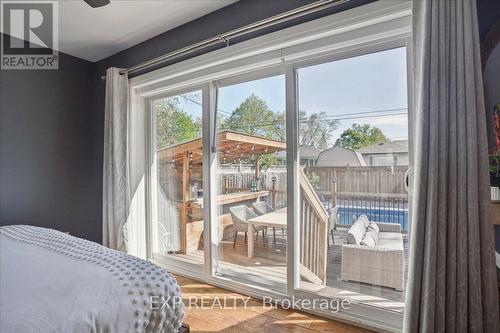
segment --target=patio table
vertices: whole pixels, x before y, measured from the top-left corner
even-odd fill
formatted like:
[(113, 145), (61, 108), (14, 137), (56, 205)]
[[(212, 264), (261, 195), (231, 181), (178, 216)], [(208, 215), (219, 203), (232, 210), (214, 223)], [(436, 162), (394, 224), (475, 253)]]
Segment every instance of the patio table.
[(251, 235), (248, 239), (248, 249), (247, 254), (249, 259), (254, 257), (254, 251), (255, 241), (253, 236), (255, 231), (255, 227), (258, 226), (275, 227), (282, 228), (286, 228), (287, 220), (287, 211), (286, 207), (279, 209), (274, 211), (248, 220), (248, 234)]

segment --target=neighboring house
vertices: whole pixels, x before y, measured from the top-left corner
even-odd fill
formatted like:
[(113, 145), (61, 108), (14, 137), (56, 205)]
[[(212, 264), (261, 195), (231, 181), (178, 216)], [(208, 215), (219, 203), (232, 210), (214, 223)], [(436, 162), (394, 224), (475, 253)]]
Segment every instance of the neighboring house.
[[(322, 153), (320, 149), (313, 146), (307, 145), (300, 145), (299, 148), (299, 156), (300, 162), (299, 162), (301, 166), (315, 166), (318, 159), (319, 154)], [(281, 151), (277, 153), (277, 157), (285, 166), (286, 164), (286, 151)]]
[(323, 151), (320, 153), (316, 165), (318, 167), (326, 167), (349, 166), (364, 166), (365, 164), (363, 158), (360, 154), (353, 150), (339, 146), (335, 145), (333, 147)]
[(307, 145), (301, 145), (299, 148), (299, 153), (300, 165), (303, 166), (315, 166), (321, 151), (320, 149), (313, 146)]
[(366, 164), (367, 165), (372, 166), (409, 165), (408, 140), (396, 140), (392, 141), (375, 143), (356, 151), (361, 154)]

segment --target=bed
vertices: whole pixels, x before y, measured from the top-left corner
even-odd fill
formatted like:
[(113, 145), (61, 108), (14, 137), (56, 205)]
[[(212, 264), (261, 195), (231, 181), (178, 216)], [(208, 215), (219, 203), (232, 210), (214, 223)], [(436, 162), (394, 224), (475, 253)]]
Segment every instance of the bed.
[(151, 263), (126, 254), (52, 229), (24, 225), (0, 226), (0, 332), (79, 332), (111, 333), (136, 332), (181, 332), (186, 330), (182, 325), (184, 310), (179, 288), (174, 277), (161, 268)]

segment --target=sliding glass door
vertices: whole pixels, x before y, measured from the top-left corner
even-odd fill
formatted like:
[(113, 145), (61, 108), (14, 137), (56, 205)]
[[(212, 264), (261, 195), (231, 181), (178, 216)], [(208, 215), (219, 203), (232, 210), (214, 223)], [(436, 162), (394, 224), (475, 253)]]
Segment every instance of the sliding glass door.
[(256, 79), (232, 78), (221, 82), (219, 87), (216, 125), (217, 167), (217, 178), (214, 185), (217, 189), (216, 208), (218, 215), (217, 220), (212, 222), (212, 228), (217, 229), (217, 246), (216, 274), (231, 277), (235, 280), (276, 290), (285, 290), (287, 278), (286, 271), (286, 229), (287, 223), (286, 173), (285, 81), (284, 74)]
[(324, 296), (338, 296), (352, 301), (402, 312), (404, 305), (404, 291), (407, 271), (409, 216), (409, 197), (405, 179), (409, 166), (407, 78), (406, 49), (401, 47), (373, 53), (301, 67), (297, 69), (299, 111), (299, 181), (300, 185), (299, 218), (300, 288)]
[(152, 193), (152, 254), (171, 258), (201, 267), (204, 263), (203, 227), (203, 154), (202, 131), (202, 90), (195, 90), (187, 92), (154, 99), (151, 104), (152, 110), (153, 147), (152, 152), (154, 159)]
[[(212, 275), (274, 291), (289, 292), (292, 281), (299, 290), (323, 297), (339, 297), (402, 313), (407, 270), (409, 218), (409, 196), (406, 177), (410, 164), (406, 63), (406, 47), (399, 47), (335, 60), (303, 61), (288, 67), (278, 66), (268, 71), (251, 72), (214, 82), (211, 100), (200, 90), (189, 90), (151, 100), (154, 152), (152, 230), (153, 254), (201, 270), (209, 254)], [(287, 188), (292, 178), (287, 171), (287, 140), (294, 130), (286, 127), (286, 112), (295, 112), (297, 170), (294, 198), (287, 198)], [(203, 111), (209, 108), (213, 135), (214, 149), (204, 150)], [(297, 281), (290, 275), (287, 251), (294, 246)], [(208, 159), (212, 174), (209, 189), (203, 180), (203, 165)], [(287, 235), (292, 221), (296, 221), (294, 243), (289, 243)], [(210, 230), (211, 252), (205, 253), (206, 230)], [(296, 80), (296, 87), (285, 92), (286, 80)], [(295, 200), (296, 216), (289, 216), (290, 200)], [(287, 110), (287, 99), (298, 102), (293, 111)], [(213, 192), (209, 210), (203, 197)], [(285, 70), (292, 71), (294, 76), (282, 74)], [(203, 155), (210, 150), (210, 158)]]

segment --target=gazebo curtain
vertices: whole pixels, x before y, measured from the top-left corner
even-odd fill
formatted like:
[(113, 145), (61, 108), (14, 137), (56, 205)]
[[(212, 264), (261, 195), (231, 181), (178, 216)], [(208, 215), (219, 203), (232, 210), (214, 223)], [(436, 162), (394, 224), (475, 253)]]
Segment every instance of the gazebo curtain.
[(128, 153), (129, 121), (128, 94), (129, 87), (127, 74), (120, 74), (120, 68), (109, 68), (106, 74), (105, 119), (104, 134), (103, 192), (103, 245), (122, 251), (127, 251), (127, 241), (126, 224), (129, 213), (130, 203), (130, 185)]
[(476, 6), (476, 0), (413, 0), (414, 30), (414, 100), (416, 136), (415, 143), (415, 177), (410, 260), (403, 332), (498, 332), (498, 301), (494, 252), (493, 227), (488, 218), (489, 186), (485, 108), (484, 103)]

